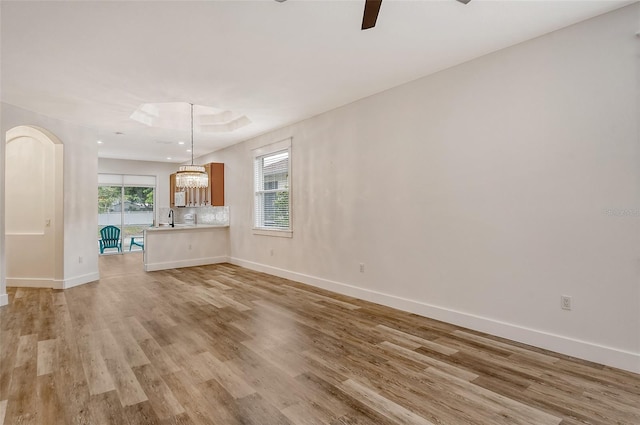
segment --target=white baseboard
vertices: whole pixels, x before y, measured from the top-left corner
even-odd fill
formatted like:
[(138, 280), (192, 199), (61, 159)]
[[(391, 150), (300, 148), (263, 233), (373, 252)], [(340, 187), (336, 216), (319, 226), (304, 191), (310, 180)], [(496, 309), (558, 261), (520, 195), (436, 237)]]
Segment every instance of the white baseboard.
[(229, 261), (229, 257), (225, 256), (219, 256), (217, 257), (209, 257), (165, 262), (153, 263), (145, 264), (144, 268), (147, 272), (151, 271), (155, 271), (169, 269), (198, 266), (222, 263)]
[(92, 282), (99, 280), (99, 272), (95, 272), (71, 278), (63, 280), (62, 289), (67, 289), (84, 284)]
[(4, 293), (6, 294), (0, 294), (0, 307), (3, 306), (8, 305), (9, 301), (8, 296), (8, 294)]
[(62, 281), (54, 279), (42, 278), (12, 278), (6, 277), (6, 286), (9, 287), (38, 288), (62, 289)]
[(63, 280), (55, 279), (29, 278), (6, 278), (6, 283), (8, 287), (42, 288), (55, 289), (67, 289), (90, 282), (95, 281), (99, 279), (99, 273), (95, 272)]
[(497, 336), (571, 356), (637, 373), (640, 373), (640, 353), (635, 353), (571, 338), (496, 320), (432, 305), (392, 295), (287, 270), (249, 261), (231, 257), (228, 261), (235, 265), (289, 279), (357, 298), (391, 307), (408, 312)]

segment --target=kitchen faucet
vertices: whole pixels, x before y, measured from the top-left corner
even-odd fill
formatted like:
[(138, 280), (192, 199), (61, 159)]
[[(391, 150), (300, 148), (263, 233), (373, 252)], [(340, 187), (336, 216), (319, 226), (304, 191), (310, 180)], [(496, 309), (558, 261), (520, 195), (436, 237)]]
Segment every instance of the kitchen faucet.
[(170, 209), (169, 211), (170, 225), (171, 227), (175, 227), (174, 220), (174, 213), (173, 209)]

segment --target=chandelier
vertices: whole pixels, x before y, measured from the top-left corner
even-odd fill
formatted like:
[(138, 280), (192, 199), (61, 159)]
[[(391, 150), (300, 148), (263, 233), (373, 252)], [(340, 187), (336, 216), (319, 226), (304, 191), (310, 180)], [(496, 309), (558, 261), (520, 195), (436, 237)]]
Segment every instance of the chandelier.
[(193, 147), (194, 143), (193, 104), (190, 102), (191, 116), (191, 164), (180, 166), (176, 174), (176, 188), (204, 188), (208, 187), (209, 179), (204, 166), (193, 164), (194, 155), (194, 151)]

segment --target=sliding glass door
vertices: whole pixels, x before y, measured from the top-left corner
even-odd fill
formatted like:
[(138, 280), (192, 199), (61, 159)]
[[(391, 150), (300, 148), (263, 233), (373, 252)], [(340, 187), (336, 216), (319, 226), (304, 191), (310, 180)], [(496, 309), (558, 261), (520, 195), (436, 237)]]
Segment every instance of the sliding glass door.
[[(107, 185), (98, 187), (98, 239), (100, 254), (106, 254), (116, 252), (121, 252), (122, 243), (122, 215), (120, 208), (122, 201), (122, 186), (116, 186)], [(112, 231), (107, 234), (107, 230), (111, 227), (115, 227), (118, 229)], [(117, 237), (117, 240), (112, 239)]]
[(143, 230), (153, 225), (154, 219), (155, 190), (154, 187), (142, 187), (123, 187), (124, 193), (123, 236), (123, 246), (128, 252), (133, 251), (139, 251), (143, 249)]
[[(98, 201), (98, 242), (101, 254), (118, 253), (140, 251), (144, 249), (143, 229), (153, 225), (155, 214), (155, 176), (143, 176), (104, 174), (99, 174)], [(107, 226), (113, 226), (106, 229)]]

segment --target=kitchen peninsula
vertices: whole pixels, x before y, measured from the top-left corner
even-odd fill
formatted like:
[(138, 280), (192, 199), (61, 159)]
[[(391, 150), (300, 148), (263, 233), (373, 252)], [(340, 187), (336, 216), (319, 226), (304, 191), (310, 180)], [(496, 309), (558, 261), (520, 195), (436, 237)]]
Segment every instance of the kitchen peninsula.
[[(144, 271), (152, 271), (219, 263), (228, 261), (229, 239), (229, 220), (228, 207), (209, 207), (207, 208), (184, 208), (172, 210), (177, 213), (175, 227), (171, 227), (168, 222), (155, 227), (144, 230)], [(184, 217), (190, 217), (197, 214), (200, 219), (194, 222), (184, 221)], [(169, 212), (161, 211), (159, 215), (167, 217)]]

